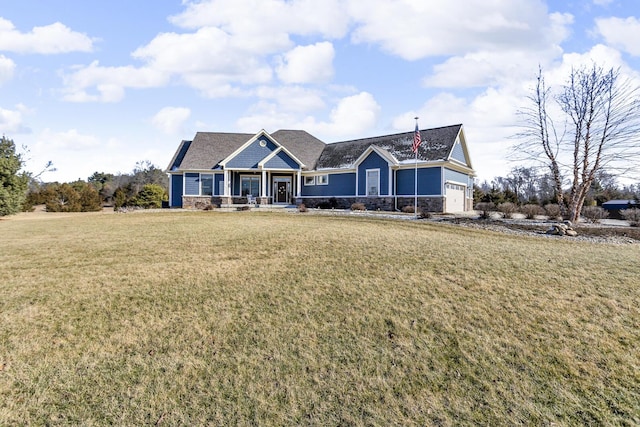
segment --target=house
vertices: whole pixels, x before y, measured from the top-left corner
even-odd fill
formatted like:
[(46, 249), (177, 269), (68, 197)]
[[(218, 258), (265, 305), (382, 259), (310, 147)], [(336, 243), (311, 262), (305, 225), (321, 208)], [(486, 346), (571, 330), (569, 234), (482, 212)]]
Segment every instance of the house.
[(430, 212), (457, 212), (471, 210), (473, 206), (473, 171), (462, 124), (419, 131), (422, 141), (416, 157), (412, 149), (415, 132), (408, 132), (326, 144), (303, 130), (279, 130), (271, 134), (263, 130), (255, 134), (237, 133), (197, 132), (193, 140), (180, 143), (166, 171), (170, 179), (169, 207), (201, 208), (210, 204), (221, 206), (250, 203), (260, 206), (305, 204), (308, 208), (323, 207), (348, 208), (355, 202), (363, 203), (368, 209), (395, 210), (414, 205), (416, 182), (419, 207)]
[(620, 211), (625, 209), (640, 208), (640, 203), (637, 201), (632, 199), (630, 200), (611, 200), (606, 202), (602, 204), (602, 208), (603, 208), (609, 212), (609, 218), (616, 219), (623, 219)]

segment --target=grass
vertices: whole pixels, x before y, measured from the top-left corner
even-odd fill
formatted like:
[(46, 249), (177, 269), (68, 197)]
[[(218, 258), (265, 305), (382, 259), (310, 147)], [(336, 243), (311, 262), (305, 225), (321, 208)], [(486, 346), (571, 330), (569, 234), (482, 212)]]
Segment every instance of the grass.
[(521, 237), (422, 222), (349, 217), (249, 212), (173, 212), (112, 215), (90, 214), (20, 221), (0, 220), (0, 425), (496, 425), (640, 425), (640, 277), (638, 244), (618, 246)]

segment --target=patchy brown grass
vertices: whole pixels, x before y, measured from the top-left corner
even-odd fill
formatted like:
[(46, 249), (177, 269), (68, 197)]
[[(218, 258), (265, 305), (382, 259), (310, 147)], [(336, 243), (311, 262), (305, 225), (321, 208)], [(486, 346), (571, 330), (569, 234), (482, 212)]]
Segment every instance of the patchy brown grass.
[(0, 221), (0, 425), (26, 424), (43, 425), (204, 425), (208, 424), (323, 425), (632, 425), (640, 423), (640, 276), (637, 245), (618, 246), (529, 238), (413, 221), (254, 212), (179, 212), (71, 216), (30, 221)]

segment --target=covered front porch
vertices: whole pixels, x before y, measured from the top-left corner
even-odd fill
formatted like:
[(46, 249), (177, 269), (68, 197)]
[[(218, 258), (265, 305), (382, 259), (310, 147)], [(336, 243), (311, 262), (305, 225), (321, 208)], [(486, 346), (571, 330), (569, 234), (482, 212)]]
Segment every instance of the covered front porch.
[(301, 170), (225, 170), (222, 183), (224, 187), (219, 197), (221, 207), (225, 206), (243, 204), (253, 204), (261, 206), (278, 205), (291, 205), (295, 204), (296, 199), (300, 198), (302, 179)]

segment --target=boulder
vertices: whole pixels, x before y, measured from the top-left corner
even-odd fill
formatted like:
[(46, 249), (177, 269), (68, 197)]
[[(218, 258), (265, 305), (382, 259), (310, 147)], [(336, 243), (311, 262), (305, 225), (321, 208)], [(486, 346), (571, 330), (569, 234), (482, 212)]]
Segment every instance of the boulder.
[(567, 235), (568, 236), (577, 236), (577, 232), (571, 227), (571, 224), (568, 220), (564, 223), (560, 223), (552, 225), (547, 231), (546, 234), (563, 236)]

